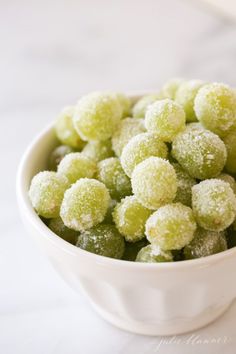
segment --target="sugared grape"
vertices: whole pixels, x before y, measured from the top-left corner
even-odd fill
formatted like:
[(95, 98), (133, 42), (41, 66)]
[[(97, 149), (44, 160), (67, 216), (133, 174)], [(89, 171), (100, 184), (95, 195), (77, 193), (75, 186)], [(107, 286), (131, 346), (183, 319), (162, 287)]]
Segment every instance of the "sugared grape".
[(57, 119), (55, 125), (55, 129), (57, 137), (61, 143), (73, 147), (71, 148), (82, 149), (85, 143), (82, 140), (80, 136), (75, 129), (73, 123), (73, 115), (75, 110), (74, 107), (69, 106), (71, 107), (66, 107), (60, 114)]
[(205, 130), (192, 130), (186, 129), (185, 131), (177, 135), (173, 142), (172, 147), (172, 155), (179, 163), (189, 174), (191, 176), (195, 178), (202, 179), (213, 178), (220, 174), (225, 164), (227, 154), (225, 146), (222, 140), (215, 134), (209, 131)]
[(177, 179), (175, 171), (173, 167), (169, 162), (161, 158), (155, 157), (150, 157), (137, 165), (132, 174), (131, 182), (134, 195), (135, 195), (142, 205), (143, 205), (147, 208), (154, 210), (167, 203), (170, 203), (175, 197), (177, 189)]
[(147, 238), (152, 245), (160, 247), (163, 250), (178, 250), (182, 248), (192, 241), (196, 227), (196, 222), (195, 222), (192, 210), (188, 207), (180, 203), (171, 203), (173, 204), (168, 204), (160, 208), (150, 216), (146, 223), (146, 234)]
[(175, 96), (177, 91), (179, 87), (183, 82), (183, 79), (177, 78), (169, 80), (165, 83), (161, 91), (162, 92), (164, 97), (172, 99), (175, 99)]
[(227, 244), (225, 236), (223, 232), (218, 232), (206, 230), (199, 228), (195, 232), (193, 240), (187, 245), (186, 245), (184, 249), (184, 253), (185, 259), (192, 259), (204, 257), (212, 255), (226, 250), (227, 248)]
[(110, 203), (110, 198), (109, 193), (107, 189), (104, 184), (94, 179), (84, 178), (80, 179), (74, 184), (66, 192), (61, 206), (60, 215), (65, 225), (70, 228), (79, 231), (83, 231), (97, 225), (98, 224), (103, 221)]
[(227, 152), (227, 158), (225, 166), (226, 170), (230, 173), (236, 174), (236, 132), (232, 132), (223, 139), (225, 140), (223, 140), (225, 144)]
[(54, 218), (49, 220), (48, 226), (53, 232), (66, 241), (70, 243), (75, 245), (77, 241), (79, 234), (77, 231), (70, 229), (64, 225), (64, 224), (61, 218), (59, 216), (58, 218)]
[(40, 172), (36, 175), (32, 179), (29, 191), (29, 197), (34, 208), (39, 215), (45, 218), (54, 218), (59, 216), (60, 208), (63, 198), (65, 191), (69, 187), (69, 183), (66, 177), (57, 175), (55, 172), (50, 171), (43, 171), (45, 172)]
[(49, 157), (49, 169), (53, 171), (56, 171), (58, 166), (60, 162), (64, 157), (66, 155), (70, 153), (74, 152), (73, 148), (69, 147), (71, 146), (63, 145), (59, 145), (61, 146), (56, 147), (51, 153)]
[(213, 231), (221, 231), (225, 229), (234, 221), (236, 214), (236, 198), (232, 189), (228, 183), (218, 179), (211, 179), (203, 181), (192, 188), (192, 204), (194, 215), (198, 223), (202, 228)]
[(194, 108), (198, 119), (206, 129), (210, 130), (221, 137), (225, 137), (231, 130), (236, 128), (236, 95), (234, 91), (228, 86), (224, 84), (218, 83), (213, 83), (205, 86), (200, 89), (195, 99)]
[(82, 152), (83, 154), (84, 155), (97, 162), (98, 162), (107, 158), (115, 156), (114, 155), (114, 151), (113, 153), (112, 146), (110, 138), (109, 140), (99, 141), (91, 141), (87, 143)]
[(223, 180), (224, 181), (228, 183), (229, 183), (229, 184), (232, 189), (235, 195), (236, 193), (236, 182), (234, 178), (230, 175), (225, 173), (221, 173), (218, 177), (217, 175), (217, 179)]
[(149, 105), (153, 103), (158, 100), (163, 99), (163, 95), (160, 93), (152, 93), (154, 94), (149, 94), (144, 96), (139, 99), (133, 107), (132, 111), (134, 119), (135, 118), (144, 118), (145, 116), (146, 111)]
[(120, 199), (125, 196), (131, 194), (131, 183), (129, 177), (125, 174), (118, 158), (112, 157), (99, 162), (98, 165), (97, 179), (105, 184), (109, 191), (112, 198), (116, 199)]
[(149, 106), (146, 112), (145, 117), (145, 126), (148, 131), (154, 134), (158, 137), (163, 141), (167, 142), (171, 142), (177, 134), (185, 129), (185, 113), (181, 106), (177, 103), (169, 99), (165, 99), (157, 101)]
[(152, 245), (147, 245), (141, 249), (137, 255), (136, 260), (134, 261), (139, 262), (156, 263), (163, 262), (169, 262), (173, 261), (173, 257), (171, 252), (169, 251), (164, 251), (157, 247), (153, 247)]
[(89, 158), (83, 155), (83, 153), (70, 153), (65, 156), (60, 163), (58, 167), (58, 174), (66, 176), (71, 184), (72, 184), (81, 178), (92, 178), (96, 171), (97, 167), (95, 162)]
[(114, 225), (105, 224), (101, 224), (90, 229), (82, 232), (78, 239), (76, 246), (89, 252), (91, 252), (102, 256), (114, 258), (118, 259), (122, 258), (124, 251), (125, 246), (124, 239), (117, 230)]
[(115, 94), (121, 106), (122, 110), (122, 118), (125, 118), (130, 116), (131, 114), (131, 104), (132, 106), (131, 99), (129, 97), (122, 93), (117, 93)]
[(146, 220), (147, 220), (151, 213), (151, 211), (146, 208), (139, 202), (135, 196), (128, 196), (121, 201), (115, 208), (113, 214), (113, 219), (119, 232), (125, 237), (126, 241), (135, 242), (145, 237), (144, 233)]
[(189, 175), (178, 163), (173, 163), (172, 166), (174, 167), (177, 177), (177, 191), (176, 196), (174, 200), (174, 202), (179, 202), (187, 206), (191, 207), (192, 191), (192, 187), (197, 183), (195, 179), (190, 176)]
[(144, 160), (152, 156), (158, 156), (156, 157), (166, 158), (168, 153), (167, 145), (154, 135), (150, 133), (142, 133), (132, 138), (129, 142), (124, 148), (121, 155), (121, 164), (126, 174), (131, 177), (133, 171), (136, 165), (137, 165)]
[(197, 120), (196, 115), (194, 109), (194, 100), (199, 90), (204, 84), (204, 82), (200, 80), (192, 80), (184, 82), (179, 86), (175, 96), (175, 101), (180, 104), (183, 108), (186, 114), (186, 120), (189, 122), (195, 121)]
[(145, 130), (144, 123), (142, 119), (131, 118), (122, 119), (117, 129), (112, 138), (112, 146), (114, 151), (118, 157), (120, 156), (124, 147), (129, 141), (131, 138), (141, 133), (145, 132)]
[(122, 109), (120, 104), (118, 100), (114, 94), (105, 93), (101, 93), (95, 92), (81, 98), (75, 108), (75, 112), (73, 118), (74, 126), (76, 130), (84, 140), (88, 141), (92, 140), (107, 140), (112, 136), (116, 129), (118, 125), (122, 115)]

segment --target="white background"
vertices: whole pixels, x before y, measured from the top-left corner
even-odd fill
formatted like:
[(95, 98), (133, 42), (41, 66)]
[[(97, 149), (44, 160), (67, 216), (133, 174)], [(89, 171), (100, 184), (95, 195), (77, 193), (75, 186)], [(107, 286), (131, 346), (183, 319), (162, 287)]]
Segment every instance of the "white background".
[(0, 175), (0, 323), (0, 354), (21, 354), (128, 353), (142, 354), (149, 353), (221, 353), (234, 354), (236, 344), (236, 304), (232, 305), (229, 311), (215, 323), (195, 333), (201, 340), (228, 337), (227, 344), (187, 344), (183, 342), (189, 335), (180, 337), (182, 343), (176, 343), (173, 338), (169, 344), (158, 345), (163, 338), (138, 336), (118, 330), (101, 320), (93, 311), (83, 296), (73, 293), (54, 271), (48, 262), (26, 234), (19, 218), (15, 197), (15, 176), (18, 163), (27, 144), (49, 121), (53, 120), (64, 105), (74, 103), (80, 94), (97, 89), (129, 90), (134, 89), (157, 89), (167, 79), (173, 76), (223, 81), (236, 86), (236, 22), (199, 1), (177, 0), (116, 0), (60, 1), (0, 0)]

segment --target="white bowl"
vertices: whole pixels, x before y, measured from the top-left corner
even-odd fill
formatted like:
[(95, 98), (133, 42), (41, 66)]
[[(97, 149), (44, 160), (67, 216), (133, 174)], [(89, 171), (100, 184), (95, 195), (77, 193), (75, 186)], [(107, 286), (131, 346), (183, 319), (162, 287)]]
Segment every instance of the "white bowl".
[(76, 291), (80, 291), (82, 287), (96, 310), (104, 319), (121, 328), (132, 332), (149, 335), (170, 335), (179, 334), (200, 328), (214, 320), (226, 310), (236, 296), (235, 270), (236, 266), (236, 247), (221, 253), (200, 259), (173, 263), (148, 264), (117, 260), (96, 255), (75, 247), (57, 236), (42, 222), (33, 209), (28, 197), (28, 191), (31, 179), (38, 172), (46, 168), (47, 157), (56, 143), (52, 124), (38, 136), (31, 144), (23, 156), (19, 169), (17, 179), (17, 192), (19, 207), (23, 221), (30, 234), (48, 257), (58, 272)]

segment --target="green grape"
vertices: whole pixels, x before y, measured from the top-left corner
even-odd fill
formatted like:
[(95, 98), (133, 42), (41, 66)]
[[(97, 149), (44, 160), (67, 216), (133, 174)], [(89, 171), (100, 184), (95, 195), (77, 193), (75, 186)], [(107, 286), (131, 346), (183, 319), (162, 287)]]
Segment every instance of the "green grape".
[(191, 207), (192, 191), (192, 187), (197, 183), (195, 179), (189, 176), (189, 174), (177, 163), (173, 163), (172, 165), (174, 168), (176, 173), (177, 179), (177, 191), (176, 196), (174, 200), (174, 202), (179, 202), (187, 206)]
[(96, 163), (92, 160), (81, 153), (77, 152), (79, 153), (71, 153), (66, 155), (61, 161), (58, 167), (58, 174), (66, 176), (71, 184), (72, 184), (81, 178), (92, 178), (95, 173), (97, 169)]
[(69, 187), (69, 183), (66, 177), (57, 175), (54, 171), (45, 171), (39, 173), (33, 177), (30, 187), (29, 192), (29, 197), (31, 201), (33, 207), (39, 215), (45, 218), (54, 218), (59, 216), (60, 208), (65, 191)]
[(75, 245), (77, 241), (79, 234), (77, 231), (72, 230), (65, 226), (61, 218), (59, 217), (55, 218), (49, 220), (48, 226), (53, 232), (66, 241), (70, 243)]
[(183, 79), (178, 78), (174, 78), (166, 82), (163, 87), (161, 91), (162, 92), (164, 97), (172, 99), (175, 99), (176, 93), (179, 87), (183, 82)]
[(224, 144), (220, 138), (212, 132), (205, 130), (190, 130), (186, 129), (185, 131), (177, 135), (173, 142), (172, 147), (172, 155), (179, 163), (189, 174), (191, 176), (198, 179), (206, 179), (215, 177), (220, 174), (225, 164), (227, 155), (226, 149)]
[(221, 137), (224, 137), (236, 128), (236, 95), (230, 87), (224, 84), (218, 83), (212, 83), (207, 85), (206, 85), (200, 89), (195, 99), (194, 108), (198, 119), (205, 128), (213, 132)]
[(136, 242), (125, 242), (125, 250), (122, 259), (128, 261), (135, 261), (136, 258), (138, 253), (141, 249), (149, 244), (146, 238), (144, 238)]
[(139, 163), (152, 156), (160, 157), (162, 158), (166, 158), (168, 153), (168, 149), (164, 142), (160, 141), (156, 136), (150, 133), (142, 133), (134, 136), (124, 148), (121, 155), (121, 164), (126, 174), (127, 174), (130, 178), (134, 169)]
[(133, 191), (134, 194), (142, 205), (149, 209), (153, 209), (154, 210), (165, 204), (170, 203), (175, 197), (177, 189), (177, 179), (175, 171), (171, 164), (167, 161), (161, 158), (155, 157), (150, 157), (137, 165), (132, 174), (131, 182)]
[(119, 126), (112, 138), (112, 146), (115, 153), (118, 157), (120, 156), (124, 147), (129, 141), (131, 138), (141, 133), (145, 132), (145, 130), (144, 123), (142, 119), (130, 118), (126, 118), (121, 121)]
[(113, 213), (113, 219), (119, 232), (125, 237), (126, 241), (131, 242), (135, 242), (145, 237), (144, 233), (145, 229), (145, 225), (146, 221), (152, 212), (146, 208), (139, 202), (135, 196), (129, 196), (125, 198), (118, 204), (116, 206)]
[(163, 99), (163, 95), (160, 93), (151, 93), (153, 94), (149, 94), (142, 97), (137, 101), (133, 107), (132, 111), (134, 119), (135, 118), (144, 118), (147, 110), (148, 106), (158, 100)]
[(108, 224), (113, 224), (113, 217), (112, 215), (115, 208), (118, 202), (116, 201), (118, 200), (111, 199), (108, 207), (107, 212), (103, 221), (103, 223)]
[(114, 258), (121, 259), (123, 255), (125, 246), (124, 239), (117, 230), (114, 225), (105, 224), (101, 224), (90, 229), (82, 232), (77, 241), (76, 246), (89, 252), (97, 254), (102, 256)]
[(110, 138), (116, 130), (122, 115), (122, 109), (120, 104), (118, 100), (114, 94), (104, 93), (95, 92), (81, 98), (76, 106), (75, 111), (73, 118), (74, 126), (76, 130), (84, 140), (88, 141), (99, 140), (106, 140)]
[(59, 145), (61, 146), (57, 146), (51, 153), (49, 157), (49, 169), (53, 171), (57, 171), (57, 167), (62, 159), (68, 154), (74, 152), (73, 148), (69, 147), (71, 146), (63, 145)]
[(147, 131), (154, 134), (158, 137), (163, 141), (167, 142), (171, 142), (177, 134), (185, 129), (185, 113), (181, 106), (177, 103), (169, 99), (160, 100), (155, 102), (149, 106), (146, 112), (145, 119), (145, 124)]
[(122, 108), (122, 118), (125, 118), (130, 116), (131, 114), (131, 104), (132, 106), (131, 99), (129, 97), (122, 93), (117, 93), (115, 94)]
[(181, 84), (178, 89), (175, 96), (175, 101), (180, 104), (183, 108), (186, 114), (186, 118), (187, 122), (190, 122), (197, 121), (196, 115), (194, 109), (194, 101), (197, 94), (199, 90), (204, 84), (204, 82), (200, 80), (189, 80), (191, 81), (186, 81)]
[(232, 132), (223, 139), (225, 140), (223, 140), (225, 144), (227, 152), (227, 158), (225, 166), (225, 169), (230, 173), (236, 173), (236, 132)]
[(186, 245), (184, 249), (184, 253), (185, 259), (194, 259), (209, 256), (226, 250), (227, 248), (227, 244), (225, 236), (223, 232), (218, 232), (205, 230), (201, 228), (198, 228), (195, 233), (193, 240), (187, 245)]
[(77, 149), (82, 149), (85, 143), (84, 142), (73, 126), (73, 115), (75, 110), (74, 107), (69, 106), (71, 107), (66, 107), (60, 114), (57, 119), (55, 123), (55, 129), (56, 135), (59, 140), (61, 143)]
[(147, 238), (152, 245), (160, 247), (163, 250), (179, 250), (185, 246), (192, 241), (197, 226), (193, 215), (192, 209), (180, 203), (171, 203), (173, 204), (168, 204), (161, 207), (155, 212), (149, 218), (146, 223), (146, 234)]
[(82, 152), (83, 154), (84, 155), (97, 162), (98, 162), (107, 158), (115, 156), (114, 155), (114, 151), (113, 153), (112, 146), (110, 138), (109, 140), (99, 141), (91, 141), (87, 143)]
[(131, 184), (130, 180), (127, 176), (123, 170), (119, 160), (114, 157), (112, 157), (99, 162), (98, 165), (97, 179), (105, 184), (109, 191), (112, 198), (116, 199), (120, 199), (126, 195), (130, 195), (132, 191), (131, 188)]
[(109, 206), (110, 200), (109, 192), (108, 191), (104, 184), (94, 179), (84, 178), (80, 179), (67, 190), (64, 196), (64, 198), (61, 206), (60, 215), (65, 225), (70, 228), (77, 231), (83, 231), (91, 228), (95, 226), (103, 221), (107, 212)]
[(212, 179), (203, 181), (192, 188), (192, 205), (194, 214), (199, 226), (207, 230), (216, 231), (221, 231), (225, 229), (232, 224), (235, 218), (236, 214), (236, 198), (232, 189), (228, 183), (218, 179)]
[(232, 189), (235, 195), (236, 193), (236, 182), (234, 178), (230, 175), (225, 173), (221, 173), (218, 177), (217, 175), (217, 179), (223, 180), (224, 181), (228, 183), (229, 183), (229, 184)]
[(153, 247), (152, 245), (147, 245), (141, 249), (137, 255), (136, 260), (134, 261), (139, 262), (154, 263), (165, 262), (169, 262), (173, 261), (173, 257), (171, 252), (169, 251), (164, 251), (157, 247)]

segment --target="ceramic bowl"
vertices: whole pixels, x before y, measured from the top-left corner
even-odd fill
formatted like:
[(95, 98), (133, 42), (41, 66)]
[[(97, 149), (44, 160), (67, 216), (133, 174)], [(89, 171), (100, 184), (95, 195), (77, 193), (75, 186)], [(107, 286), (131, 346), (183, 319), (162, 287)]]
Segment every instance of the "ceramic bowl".
[(170, 263), (150, 264), (116, 260), (96, 255), (75, 247), (57, 236), (43, 223), (33, 209), (28, 197), (28, 191), (31, 179), (37, 173), (46, 168), (47, 157), (56, 143), (53, 127), (52, 125), (46, 129), (32, 142), (22, 158), (18, 171), (17, 182), (17, 194), (20, 212), (26, 228), (45, 254), (50, 260), (58, 273), (64, 278), (66, 282), (79, 292), (83, 289), (96, 311), (105, 319), (114, 325), (131, 332), (149, 335), (175, 335), (194, 330), (207, 324), (219, 317), (229, 306), (236, 296), (235, 270), (236, 266), (236, 248), (211, 256), (200, 259)]

